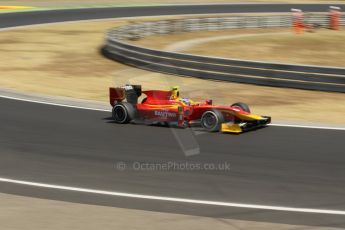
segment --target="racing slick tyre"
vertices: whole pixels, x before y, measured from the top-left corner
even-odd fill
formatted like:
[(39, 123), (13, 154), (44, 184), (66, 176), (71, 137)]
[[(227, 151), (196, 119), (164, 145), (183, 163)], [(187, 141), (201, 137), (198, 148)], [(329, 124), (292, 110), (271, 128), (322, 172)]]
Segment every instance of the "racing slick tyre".
[(250, 110), (248, 105), (244, 103), (240, 102), (236, 102), (238, 103), (234, 103), (234, 104), (230, 106), (233, 107), (238, 107), (244, 111), (248, 113), (250, 113)]
[(221, 124), (225, 121), (221, 112), (217, 110), (210, 110), (205, 112), (204, 112), (201, 118), (201, 126), (207, 131), (212, 132), (216, 132), (220, 131), (221, 127)]
[(132, 104), (131, 104), (127, 102), (121, 102), (116, 104), (115, 104), (112, 110), (112, 116), (115, 122), (120, 124), (124, 124), (128, 123), (134, 119), (136, 111)]

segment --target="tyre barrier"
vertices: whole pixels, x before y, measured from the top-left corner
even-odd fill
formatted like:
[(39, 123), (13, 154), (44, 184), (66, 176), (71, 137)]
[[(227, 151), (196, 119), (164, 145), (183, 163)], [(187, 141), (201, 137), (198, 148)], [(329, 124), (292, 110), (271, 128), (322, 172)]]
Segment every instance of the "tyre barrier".
[[(116, 28), (108, 33), (106, 39), (106, 43), (102, 51), (105, 56), (116, 61), (147, 70), (177, 75), (207, 79), (268, 86), (314, 90), (345, 93), (345, 68), (327, 67), (270, 63), (229, 59), (203, 56), (156, 50), (138, 46), (129, 43), (124, 39), (128, 39), (128, 34), (136, 34), (127, 27), (135, 28), (136, 33), (140, 33), (139, 25), (130, 25), (125, 28)], [(181, 25), (177, 31), (172, 30), (169, 32), (155, 28), (152, 28), (153, 24), (159, 24), (160, 28), (165, 23), (158, 22), (151, 23), (151, 27), (144, 26), (147, 36), (157, 33), (166, 33), (181, 32), (181, 28), (187, 28)], [(196, 27), (201, 30), (210, 28), (209, 19), (198, 20), (198, 26), (192, 25), (190, 19), (188, 20), (189, 28), (193, 28), (194, 32)], [(269, 21), (272, 24), (265, 24), (265, 26), (272, 25), (271, 27), (280, 26), (284, 26), (288, 20), (288, 16), (280, 16), (278, 22), (274, 23), (271, 15)], [(208, 22), (208, 26), (199, 26), (202, 21)], [(218, 29), (224, 29), (224, 26), (218, 26), (221, 19), (217, 19)], [(253, 28), (253, 25), (246, 23), (247, 26)], [(251, 19), (245, 22), (251, 21), (255, 21)], [(261, 19), (262, 23), (266, 19)]]

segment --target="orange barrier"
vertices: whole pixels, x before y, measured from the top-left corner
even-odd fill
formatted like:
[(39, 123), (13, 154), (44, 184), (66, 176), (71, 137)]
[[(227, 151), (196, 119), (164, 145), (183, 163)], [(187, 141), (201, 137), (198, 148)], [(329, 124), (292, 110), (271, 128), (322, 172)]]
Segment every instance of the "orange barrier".
[(335, 30), (339, 30), (340, 28), (340, 24), (341, 12), (337, 9), (331, 8), (330, 13), (330, 29)]
[(295, 12), (294, 10), (293, 17), (293, 27), (294, 31), (296, 34), (300, 34), (304, 32), (305, 27), (304, 22), (304, 13), (302, 11), (298, 10), (297, 10)]

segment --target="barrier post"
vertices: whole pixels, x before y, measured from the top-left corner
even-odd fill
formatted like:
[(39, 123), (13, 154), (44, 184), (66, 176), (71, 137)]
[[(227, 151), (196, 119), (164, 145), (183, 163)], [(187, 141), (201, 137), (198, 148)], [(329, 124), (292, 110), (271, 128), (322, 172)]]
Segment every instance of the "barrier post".
[(329, 26), (330, 24), (329, 28), (333, 30), (339, 30), (340, 28), (340, 20), (341, 16), (340, 7), (332, 6), (330, 6), (329, 15), (329, 21), (330, 19)]
[(300, 34), (303, 33), (304, 29), (304, 14), (302, 10), (298, 9), (291, 9), (292, 13), (293, 11), (292, 17), (293, 15), (293, 27), (294, 31), (296, 34)]

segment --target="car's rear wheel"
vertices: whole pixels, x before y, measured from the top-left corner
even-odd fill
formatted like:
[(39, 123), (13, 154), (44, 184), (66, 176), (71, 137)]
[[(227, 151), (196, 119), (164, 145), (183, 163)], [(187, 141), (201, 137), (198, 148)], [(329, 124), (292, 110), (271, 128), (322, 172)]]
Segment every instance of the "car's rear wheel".
[(234, 104), (230, 106), (233, 107), (237, 107), (244, 111), (249, 113), (251, 112), (249, 106), (247, 104), (240, 102), (236, 102), (238, 103), (234, 103)]
[(120, 124), (124, 124), (128, 123), (134, 119), (135, 115), (135, 109), (132, 104), (125, 102), (121, 102), (116, 104), (115, 104), (112, 111), (112, 116), (115, 122)]
[(221, 124), (225, 121), (221, 112), (217, 110), (213, 110), (211, 111), (207, 111), (203, 113), (201, 120), (201, 126), (207, 131), (212, 132), (216, 132), (220, 131), (221, 127)]

